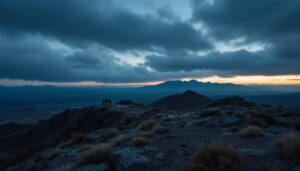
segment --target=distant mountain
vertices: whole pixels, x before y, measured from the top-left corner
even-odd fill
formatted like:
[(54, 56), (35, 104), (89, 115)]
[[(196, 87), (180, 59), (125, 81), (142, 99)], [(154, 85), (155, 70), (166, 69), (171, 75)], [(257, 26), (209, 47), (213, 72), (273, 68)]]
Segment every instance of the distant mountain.
[(187, 90), (192, 90), (197, 92), (198, 93), (203, 94), (207, 96), (222, 95), (235, 95), (248, 94), (252, 94), (256, 93), (260, 91), (260, 89), (252, 87), (248, 87), (246, 86), (227, 83), (218, 83), (204, 82), (200, 82), (195, 80), (185, 81), (178, 80), (174, 81), (167, 81), (157, 85), (152, 85), (143, 87), (136, 89), (145, 92), (167, 92), (178, 93)]
[(188, 90), (181, 94), (171, 95), (163, 98), (152, 103), (150, 106), (161, 108), (169, 109), (174, 110), (182, 110), (187, 111), (189, 110), (200, 109), (206, 106), (212, 102), (213, 101), (209, 98), (201, 95), (190, 90)]

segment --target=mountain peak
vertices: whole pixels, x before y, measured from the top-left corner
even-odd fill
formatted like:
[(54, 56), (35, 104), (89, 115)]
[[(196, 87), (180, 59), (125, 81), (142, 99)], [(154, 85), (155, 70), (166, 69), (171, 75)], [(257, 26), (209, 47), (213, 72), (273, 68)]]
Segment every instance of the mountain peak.
[(151, 106), (157, 107), (160, 108), (164, 108), (174, 110), (195, 110), (200, 109), (206, 106), (213, 101), (207, 97), (206, 97), (195, 92), (190, 90), (186, 90), (184, 93), (180, 94), (171, 95), (163, 98), (152, 103)]
[(187, 90), (182, 94), (185, 95), (199, 95), (199, 94), (191, 90)]

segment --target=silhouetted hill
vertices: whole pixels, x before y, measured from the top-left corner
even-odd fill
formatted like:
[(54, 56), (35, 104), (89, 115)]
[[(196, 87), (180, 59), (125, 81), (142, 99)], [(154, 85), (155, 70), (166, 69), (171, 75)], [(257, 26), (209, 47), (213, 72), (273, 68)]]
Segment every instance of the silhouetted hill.
[(198, 109), (202, 108), (207, 105), (212, 101), (210, 98), (203, 96), (190, 90), (188, 90), (181, 94), (171, 95), (163, 98), (154, 102), (150, 104), (150, 106), (175, 110), (191, 110)]

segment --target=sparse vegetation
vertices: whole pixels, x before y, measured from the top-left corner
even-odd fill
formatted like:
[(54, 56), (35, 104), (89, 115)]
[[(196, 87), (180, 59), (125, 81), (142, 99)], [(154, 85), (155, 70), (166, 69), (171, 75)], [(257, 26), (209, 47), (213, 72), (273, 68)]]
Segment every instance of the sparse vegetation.
[(132, 137), (127, 134), (120, 134), (120, 135), (112, 139), (111, 142), (113, 145), (114, 146), (116, 146), (131, 138)]
[(271, 115), (269, 114), (257, 114), (253, 116), (259, 118), (262, 120), (267, 124), (269, 125), (273, 125), (277, 124), (277, 119)]
[(255, 125), (261, 127), (266, 127), (267, 125), (265, 122), (265, 121), (258, 117), (251, 117), (249, 121), (250, 126), (251, 125)]
[(102, 143), (100, 144), (99, 144), (91, 146), (90, 147), (88, 150), (82, 153), (78, 161), (76, 166), (79, 166), (87, 164), (97, 164), (103, 162), (107, 162), (109, 161), (111, 157), (111, 153), (113, 146), (112, 144), (108, 143)]
[(247, 127), (241, 130), (240, 132), (240, 136), (243, 138), (255, 138), (260, 137), (265, 135), (263, 130), (260, 127), (256, 126), (251, 126)]
[(299, 162), (300, 160), (300, 137), (298, 134), (294, 133), (289, 133), (281, 136), (276, 142), (277, 151), (280, 157), (287, 159), (294, 160)]
[(77, 135), (73, 135), (71, 139), (65, 142), (64, 142), (57, 147), (59, 148), (65, 148), (69, 146), (81, 143), (84, 139), (84, 135), (82, 134), (75, 134)]
[(201, 147), (200, 147), (193, 155), (191, 163), (190, 163), (186, 165), (181, 169), (184, 171), (220, 171), (218, 170), (227, 171), (242, 171), (246, 170), (246, 162), (243, 156), (238, 152), (226, 145), (205, 145)]
[(143, 146), (148, 143), (148, 140), (146, 138), (142, 137), (135, 137), (131, 139), (129, 143), (130, 143), (131, 146), (138, 147)]
[(156, 125), (158, 126), (154, 127), (153, 132), (156, 133), (164, 133), (169, 132), (172, 130), (170, 128), (165, 126), (160, 125)]
[(157, 125), (157, 121), (153, 119), (149, 119), (147, 120), (146, 120), (139, 125), (138, 128), (139, 131), (150, 131), (155, 127), (153, 126)]

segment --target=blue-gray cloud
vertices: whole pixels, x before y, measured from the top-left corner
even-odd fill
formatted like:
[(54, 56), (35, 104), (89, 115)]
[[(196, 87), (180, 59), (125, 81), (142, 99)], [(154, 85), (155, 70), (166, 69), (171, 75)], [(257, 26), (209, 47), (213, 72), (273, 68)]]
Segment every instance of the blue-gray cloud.
[[(135, 82), (152, 81), (185, 77), (193, 77), (208, 76), (215, 74), (224, 76), (245, 75), (265, 75), (300, 74), (300, 21), (300, 0), (244, 0), (215, 0), (212, 5), (205, 1), (191, 0), (192, 15), (190, 20), (183, 20), (175, 10), (166, 6), (153, 10), (154, 15), (135, 12), (134, 6), (130, 8), (123, 8), (117, 1), (107, 0), (92, 0), (88, 2), (80, 0), (0, 0), (0, 78), (63, 82), (89, 81), (106, 82)], [(264, 50), (253, 52), (243, 50), (221, 53), (213, 47), (215, 41), (229, 42), (239, 38), (244, 38), (244, 42), (236, 43), (239, 45), (260, 42), (266, 45)], [(147, 52), (146, 63), (135, 66), (124, 63), (122, 59), (115, 57), (112, 51), (120, 53), (127, 52), (134, 54), (136, 52)], [(59, 49), (51, 48), (48, 43), (52, 40), (59, 41), (75, 51), (67, 54)], [(199, 22), (206, 32), (196, 27)], [(195, 55), (199, 52), (206, 52), (203, 56)], [(152, 4), (150, 0), (146, 2)]]
[(210, 47), (209, 43), (203, 37), (200, 32), (196, 30), (188, 23), (180, 21), (166, 22), (150, 15), (145, 16), (136, 14), (133, 12), (122, 8), (107, 0), (102, 1), (96, 0), (91, 0), (88, 2), (80, 0), (30, 0), (26, 1), (20, 0), (11, 1), (7, 0), (0, 0), (0, 28), (10, 32), (15, 31), (35, 33), (52, 36), (72, 43), (95, 42), (102, 44), (111, 48), (124, 50), (129, 49), (150, 49), (154, 47), (185, 49), (194, 50), (205, 49)]

